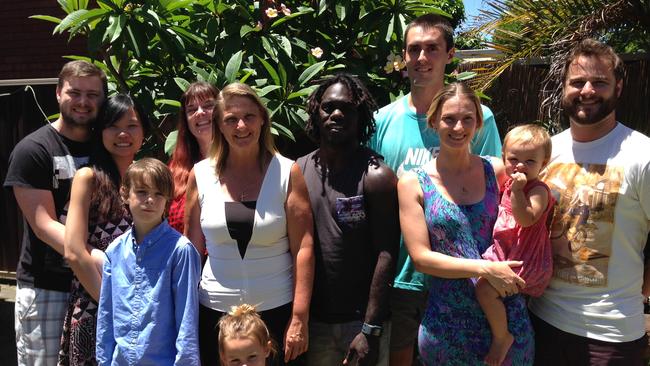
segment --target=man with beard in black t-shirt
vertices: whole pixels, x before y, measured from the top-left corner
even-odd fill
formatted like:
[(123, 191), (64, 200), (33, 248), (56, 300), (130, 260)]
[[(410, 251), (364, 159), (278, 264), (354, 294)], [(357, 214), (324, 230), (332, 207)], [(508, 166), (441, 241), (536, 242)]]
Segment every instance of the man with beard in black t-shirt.
[(18, 365), (56, 365), (62, 328), (72, 276), (72, 272), (64, 260), (64, 231), (65, 215), (72, 179), (77, 169), (88, 161), (90, 130), (107, 93), (107, 82), (105, 73), (93, 64), (83, 61), (73, 61), (66, 64), (60, 71), (56, 94), (61, 116), (54, 122), (46, 125), (27, 136), (16, 145), (9, 159), (9, 166), (4, 187), (12, 187), (17, 202), (23, 214), (25, 223), (20, 258), (17, 270), (17, 286), (15, 310), (15, 321)]

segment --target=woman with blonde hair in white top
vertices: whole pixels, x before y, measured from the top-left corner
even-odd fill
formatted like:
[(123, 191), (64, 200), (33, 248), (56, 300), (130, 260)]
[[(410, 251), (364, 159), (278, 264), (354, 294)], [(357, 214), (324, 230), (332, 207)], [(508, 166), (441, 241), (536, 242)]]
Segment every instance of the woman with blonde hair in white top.
[(284, 364), (294, 360), (308, 349), (308, 317), (314, 271), (313, 238), (313, 223), (307, 189), (300, 169), (293, 162), (278, 153), (273, 142), (269, 113), (253, 89), (244, 84), (234, 83), (223, 88), (219, 99), (223, 112), (221, 119), (213, 121), (213, 139), (208, 158), (196, 164), (189, 174), (184, 232), (202, 254), (206, 248), (208, 253), (199, 288), (200, 310), (200, 326), (199, 333), (202, 364), (207, 365), (219, 364), (219, 356), (216, 344), (218, 333), (216, 326), (220, 318), (234, 306), (244, 303), (255, 304), (275, 340), (280, 346), (279, 363)]

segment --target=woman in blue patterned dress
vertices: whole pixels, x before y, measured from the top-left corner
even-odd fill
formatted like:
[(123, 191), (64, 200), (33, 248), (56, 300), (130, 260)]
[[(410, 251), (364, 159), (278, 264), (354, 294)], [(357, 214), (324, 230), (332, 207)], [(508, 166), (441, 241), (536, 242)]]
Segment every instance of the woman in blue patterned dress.
[(481, 259), (481, 255), (491, 244), (492, 229), (497, 216), (499, 184), (496, 178), (505, 179), (503, 164), (500, 160), (491, 160), (470, 154), (470, 144), (482, 121), (480, 102), (473, 91), (462, 83), (453, 83), (442, 89), (434, 99), (428, 113), (428, 125), (440, 135), (440, 150), (436, 159), (401, 177), (398, 186), (401, 226), (407, 248), (417, 270), (430, 275), (429, 299), (419, 332), (418, 343), (421, 359), (427, 365), (484, 365), (484, 357), (490, 348), (491, 334), (487, 321), (475, 297), (474, 286), (478, 277), (484, 277), (503, 296), (508, 315), (508, 327), (515, 339), (503, 365), (532, 365), (534, 352), (533, 334), (524, 299), (517, 291), (526, 284), (510, 268), (522, 265), (515, 261), (492, 262)]

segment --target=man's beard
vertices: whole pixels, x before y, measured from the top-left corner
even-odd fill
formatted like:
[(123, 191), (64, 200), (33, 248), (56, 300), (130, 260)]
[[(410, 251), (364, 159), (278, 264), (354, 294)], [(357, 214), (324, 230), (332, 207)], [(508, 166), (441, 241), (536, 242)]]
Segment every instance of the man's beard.
[[(598, 123), (606, 117), (613, 111), (615, 110), (617, 104), (618, 98), (614, 93), (610, 98), (607, 99), (599, 98), (594, 101), (599, 104), (595, 109), (589, 111), (585, 110), (581, 111), (585, 116), (580, 116), (579, 108), (580, 102), (580, 98), (569, 99), (565, 98), (562, 99), (561, 106), (568, 117), (573, 121), (579, 124), (586, 125), (590, 125)], [(591, 105), (590, 107), (595, 107), (595, 105)]]
[(97, 118), (97, 115), (94, 116), (84, 121), (79, 121), (81, 120), (76, 119), (66, 112), (65, 113), (62, 109), (60, 112), (63, 122), (70, 125), (72, 127), (76, 127), (89, 128), (93, 125)]

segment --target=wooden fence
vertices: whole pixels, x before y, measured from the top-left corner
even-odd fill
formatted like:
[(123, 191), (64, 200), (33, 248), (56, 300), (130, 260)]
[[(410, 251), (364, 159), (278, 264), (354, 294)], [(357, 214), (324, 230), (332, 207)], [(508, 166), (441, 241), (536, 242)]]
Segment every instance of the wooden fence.
[[(518, 63), (506, 70), (485, 93), (493, 100), (485, 103), (493, 110), (502, 137), (512, 126), (535, 121), (549, 122), (549, 117), (541, 114), (541, 104), (542, 98), (540, 94), (542, 83), (548, 71), (548, 65), (540, 62), (535, 64)], [(623, 84), (623, 90), (616, 109), (617, 119), (629, 127), (650, 135), (650, 53), (641, 55), (623, 56), (626, 67), (626, 73)], [(469, 62), (461, 65), (462, 70), (477, 70), (485, 73), (493, 64), (487, 61), (473, 63)], [(568, 127), (568, 120), (563, 116), (558, 123), (563, 129)]]

